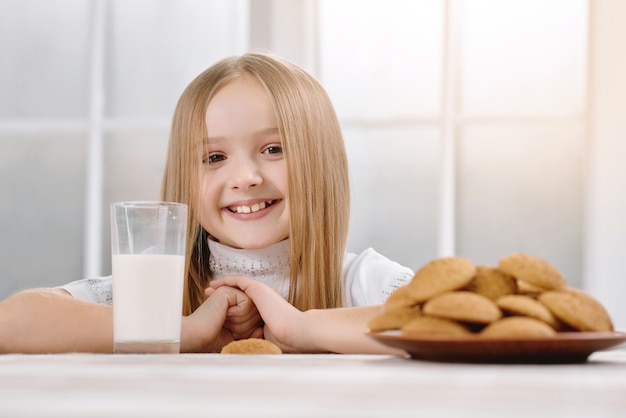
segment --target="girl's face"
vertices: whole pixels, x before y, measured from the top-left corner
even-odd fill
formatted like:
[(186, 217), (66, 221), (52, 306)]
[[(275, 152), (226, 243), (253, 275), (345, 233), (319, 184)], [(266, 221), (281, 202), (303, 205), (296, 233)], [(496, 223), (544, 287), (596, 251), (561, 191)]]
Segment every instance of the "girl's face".
[(287, 168), (271, 102), (268, 95), (259, 82), (248, 76), (242, 76), (221, 88), (209, 103), (206, 115), (206, 123), (208, 131), (208, 142), (203, 145), (203, 157), (200, 178), (200, 223), (209, 234), (223, 244), (236, 248), (259, 249), (288, 238), (289, 218)]

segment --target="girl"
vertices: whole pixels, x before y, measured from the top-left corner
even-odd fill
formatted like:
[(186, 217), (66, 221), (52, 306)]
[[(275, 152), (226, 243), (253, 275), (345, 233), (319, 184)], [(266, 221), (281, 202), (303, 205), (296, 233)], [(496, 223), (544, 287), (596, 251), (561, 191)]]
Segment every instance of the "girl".
[[(205, 342), (203, 348), (216, 349), (228, 339), (263, 335), (288, 352), (399, 353), (368, 338), (365, 333), (369, 319), (380, 312), (381, 304), (392, 291), (411, 280), (413, 272), (370, 249), (358, 255), (345, 253), (350, 209), (347, 159), (341, 132), (333, 107), (325, 91), (315, 79), (296, 65), (270, 54), (251, 53), (219, 62), (198, 76), (182, 94), (174, 114), (163, 187), (163, 199), (189, 204), (189, 222), (184, 303), (184, 316), (205, 321), (204, 333), (196, 331), (188, 333)], [(103, 303), (111, 296), (111, 279), (78, 280), (61, 288), (77, 299)], [(220, 339), (206, 329), (222, 328)], [(201, 314), (219, 311), (218, 320)], [(264, 323), (263, 331), (257, 327), (259, 313)]]
[(380, 305), (393, 290), (411, 279), (413, 272), (370, 250), (358, 255), (345, 254), (350, 208), (347, 159), (339, 123), (327, 94), (315, 79), (296, 65), (269, 54), (251, 53), (238, 58), (225, 59), (197, 77), (184, 92), (175, 113), (164, 185), (165, 199), (186, 202), (190, 207), (189, 248), (195, 248), (189, 262), (186, 314), (192, 312), (212, 290), (225, 285), (241, 288), (252, 298), (265, 322), (265, 337), (274, 340), (284, 351), (380, 352), (386, 350), (366, 337), (367, 321), (380, 310)]

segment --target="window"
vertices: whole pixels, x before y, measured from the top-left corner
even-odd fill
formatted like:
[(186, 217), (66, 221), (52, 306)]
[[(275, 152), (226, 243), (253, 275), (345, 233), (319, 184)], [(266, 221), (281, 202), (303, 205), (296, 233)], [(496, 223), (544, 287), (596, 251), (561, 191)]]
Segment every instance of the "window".
[(234, 0), (135, 0), (0, 0), (0, 91), (0, 212), (3, 235), (0, 239), (0, 293), (4, 296), (21, 288), (60, 284), (83, 276), (109, 274), (109, 203), (117, 200), (158, 198), (171, 114), (180, 92), (194, 76), (221, 57), (257, 47), (270, 48), (304, 66), (321, 80), (335, 104), (343, 128), (350, 160), (353, 206), (349, 251), (360, 251), (369, 246), (414, 269), (438, 255), (464, 254), (478, 263), (493, 264), (508, 251), (526, 251), (552, 261), (573, 285), (582, 285), (585, 163), (588, 125), (588, 2), (584, 0), (505, 0), (385, 0)]

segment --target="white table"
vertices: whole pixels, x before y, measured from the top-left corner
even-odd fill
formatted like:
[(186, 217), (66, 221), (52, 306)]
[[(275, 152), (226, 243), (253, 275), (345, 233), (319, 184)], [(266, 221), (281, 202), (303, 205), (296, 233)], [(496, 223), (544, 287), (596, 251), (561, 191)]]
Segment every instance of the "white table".
[(499, 365), (436, 363), (382, 355), (232, 355), (206, 354), (158, 355), (105, 355), (83, 354), (47, 355), (0, 355), (0, 417), (224, 417), (239, 416), (262, 417), (522, 417), (626, 417), (626, 351), (615, 350), (594, 353), (587, 363), (570, 365)]

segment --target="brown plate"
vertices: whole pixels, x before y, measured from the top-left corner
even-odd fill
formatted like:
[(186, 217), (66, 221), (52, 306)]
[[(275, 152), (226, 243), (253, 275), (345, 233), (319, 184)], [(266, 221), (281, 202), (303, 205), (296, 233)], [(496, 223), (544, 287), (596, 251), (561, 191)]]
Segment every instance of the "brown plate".
[(618, 346), (626, 341), (626, 333), (620, 332), (562, 332), (553, 337), (533, 338), (496, 338), (473, 335), (469, 336), (455, 336), (435, 335), (409, 336), (401, 335), (399, 331), (387, 331), (378, 333), (367, 333), (370, 337), (388, 346), (405, 350), (414, 359), (447, 362), (488, 363), (584, 363), (593, 352)]

